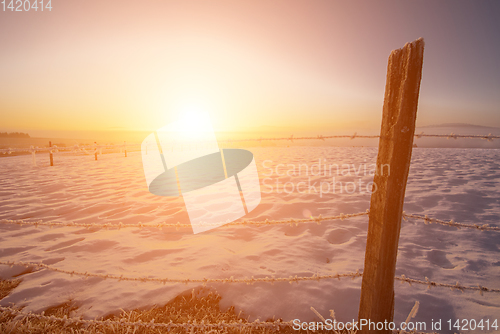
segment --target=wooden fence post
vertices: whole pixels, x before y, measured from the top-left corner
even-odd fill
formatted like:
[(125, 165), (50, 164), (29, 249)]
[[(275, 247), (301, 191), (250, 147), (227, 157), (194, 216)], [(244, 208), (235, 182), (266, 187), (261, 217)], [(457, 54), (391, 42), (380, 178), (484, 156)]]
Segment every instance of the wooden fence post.
[(394, 279), (406, 183), (410, 165), (423, 61), (424, 40), (421, 38), (407, 44), (401, 49), (393, 50), (389, 57), (380, 137), (376, 173), (374, 177), (374, 187), (371, 197), (367, 241), (358, 318), (361, 325), (365, 322), (359, 333), (392, 333), (389, 329), (379, 330), (373, 327), (368, 328), (369, 320), (373, 323), (393, 322), (394, 308)]
[(126, 158), (127, 156), (126, 141), (125, 142), (124, 140), (124, 152)]
[[(53, 166), (53, 154), (51, 149), (49, 149), (50, 167), (51, 166)], [(49, 143), (49, 147), (52, 147), (52, 144), (50, 140)]]
[(99, 160), (98, 159), (97, 157), (98, 153), (97, 148), (97, 144), (98, 143), (94, 142), (95, 150), (95, 161)]
[(30, 151), (32, 154), (32, 160), (33, 166), (37, 167), (36, 162), (36, 150), (32, 144), (30, 147)]

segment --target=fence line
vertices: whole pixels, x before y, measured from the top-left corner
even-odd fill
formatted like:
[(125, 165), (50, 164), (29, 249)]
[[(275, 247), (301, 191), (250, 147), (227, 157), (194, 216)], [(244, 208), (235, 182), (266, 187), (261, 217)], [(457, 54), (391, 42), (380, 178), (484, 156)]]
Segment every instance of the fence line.
[(232, 276), (228, 278), (179, 279), (165, 278), (135, 277), (120, 276), (107, 274), (102, 274), (83, 272), (64, 270), (41, 263), (26, 262), (0, 261), (0, 265), (31, 267), (42, 269), (46, 269), (52, 271), (67, 274), (71, 276), (80, 276), (88, 278), (92, 277), (122, 281), (154, 282), (166, 284), (167, 283), (181, 283), (185, 284), (192, 283), (243, 283), (252, 284), (260, 282), (266, 282), (270, 283), (281, 282), (297, 283), (300, 281), (318, 281), (324, 279), (331, 279), (352, 278), (352, 279), (363, 276), (359, 271), (342, 274), (338, 274), (322, 275), (314, 274), (311, 276), (303, 276), (275, 277), (254, 278), (253, 276), (250, 278), (236, 279)]
[[(115, 229), (120, 230), (124, 228), (157, 228), (161, 230), (163, 228), (178, 228), (192, 227), (192, 224), (179, 223), (169, 223), (147, 224), (140, 223), (134, 224), (126, 224), (120, 223), (116, 224), (82, 223), (76, 223), (72, 222), (64, 223), (36, 221), (15, 220), (1, 219), (0, 224), (14, 224), (22, 226), (24, 225), (37, 227), (39, 226), (60, 227), (75, 227), (105, 229)], [(323, 216), (321, 215), (314, 217), (300, 219), (292, 218), (277, 220), (271, 220), (249, 221), (245, 220), (232, 222), (221, 225), (217, 223), (200, 223), (199, 226), (215, 226), (219, 227), (240, 226), (254, 225), (258, 226), (271, 225), (284, 225), (297, 226), (302, 223), (306, 223), (315, 222), (319, 225), (322, 221), (339, 220), (368, 215), (369, 209), (364, 212), (349, 214), (343, 214), (332, 216)], [(403, 212), (403, 218), (406, 222), (410, 218), (421, 220), (426, 224), (437, 224), (459, 228), (467, 228), (485, 231), (500, 231), (500, 227), (490, 226), (487, 224), (469, 224), (454, 222), (453, 220), (447, 221), (429, 217), (428, 215), (423, 216), (415, 214), (408, 214)]]
[(79, 151), (84, 152), (90, 154), (85, 150), (99, 150), (105, 148), (118, 148), (125, 149), (131, 147), (140, 146), (140, 144), (118, 144), (116, 145), (86, 145), (82, 146), (78, 145), (74, 145), (73, 147), (59, 147), (56, 145), (49, 147), (36, 147), (32, 146), (29, 148), (14, 148), (0, 149), (3, 154), (8, 154), (16, 152), (27, 152), (31, 153), (42, 152), (57, 153), (60, 151), (68, 151), (75, 152)]
[(467, 224), (454, 222), (453, 220), (447, 221), (442, 220), (428, 217), (429, 215), (421, 216), (414, 214), (407, 214), (403, 211), (403, 219), (408, 220), (405, 218), (412, 218), (420, 220), (423, 220), (426, 225), (434, 223), (443, 225), (447, 226), (456, 227), (457, 229), (464, 228), (468, 228), (475, 229), (483, 231), (500, 231), (500, 227), (492, 226), (487, 225), (489, 224), (481, 224), (483, 225), (475, 224)]
[[(109, 279), (121, 281), (152, 282), (165, 284), (168, 283), (181, 283), (185, 284), (194, 283), (201, 283), (204, 285), (208, 283), (243, 283), (252, 284), (262, 282), (271, 283), (282, 282), (297, 283), (301, 281), (318, 281), (326, 279), (336, 279), (349, 278), (353, 279), (364, 276), (359, 271), (340, 274), (334, 274), (324, 275), (314, 274), (311, 276), (300, 276), (278, 277), (250, 278), (236, 279), (232, 276), (228, 278), (221, 278), (185, 279), (138, 277), (119, 276), (110, 274), (102, 274), (83, 272), (65, 270), (50, 266), (43, 263), (6, 261), (0, 261), (0, 265), (31, 267), (48, 270), (73, 276), (81, 276), (87, 278), (92, 277), (104, 279)], [(394, 279), (410, 285), (415, 284), (425, 285), (429, 288), (434, 287), (443, 287), (463, 291), (467, 290), (474, 291), (478, 291), (481, 295), (486, 292), (500, 293), (500, 289), (494, 288), (490, 288), (479, 285), (475, 286), (466, 286), (462, 285), (457, 282), (455, 284), (443, 283), (432, 281), (425, 277), (425, 281), (406, 277), (403, 273), (403, 275), (394, 277)]]
[(429, 289), (432, 287), (442, 287), (449, 288), (452, 290), (459, 290), (463, 292), (465, 290), (478, 291), (482, 296), (484, 292), (492, 292), (499, 293), (500, 289), (492, 288), (488, 288), (480, 285), (474, 286), (464, 286), (457, 282), (455, 284), (441, 283), (432, 281), (425, 277), (425, 280), (412, 279), (407, 277), (403, 274), (403, 275), (395, 277), (395, 280), (399, 280), (402, 283), (407, 283), (411, 286), (414, 282), (416, 284), (427, 285)]
[(465, 138), (466, 139), (482, 139), (491, 142), (495, 139), (499, 139), (500, 137), (500, 136), (493, 135), (490, 133), (487, 135), (459, 135), (452, 133), (443, 135), (429, 134), (424, 134), (424, 132), (422, 132), (418, 134), (413, 135), (418, 139), (424, 137), (442, 138), (451, 139)]
[[(356, 131), (353, 135), (336, 135), (324, 136), (320, 135), (314, 136), (294, 137), (293, 135), (289, 137), (259, 138), (237, 139), (232, 139), (220, 140), (217, 142), (243, 142), (254, 141), (258, 142), (263, 141), (289, 141), (293, 142), (295, 140), (319, 140), (334, 139), (347, 138), (351, 139), (362, 138), (380, 138), (380, 135), (358, 135)], [(425, 137), (441, 138), (454, 139), (462, 138), (471, 139), (482, 139), (487, 140), (491, 142), (494, 139), (500, 139), (500, 136), (493, 135), (490, 133), (487, 135), (460, 135), (453, 133), (443, 135), (431, 134), (425, 134), (422, 132), (413, 136), (419, 139)]]
[[(242, 283), (253, 284), (259, 282), (275, 283), (280, 282), (298, 283), (300, 281), (318, 281), (324, 279), (334, 279), (362, 277), (363, 273), (355, 272), (341, 274), (302, 276), (276, 277), (234, 279), (233, 277), (227, 278), (180, 279), (164, 278), (132, 277), (63, 270), (42, 263), (1, 261), (1, 265), (33, 267), (71, 275), (123, 281), (129, 281), (167, 283), (203, 283)], [(259, 328), (263, 327), (279, 329), (283, 326), (289, 326), (291, 322), (284, 322), (278, 321), (262, 323), (257, 321), (252, 323), (235, 322), (231, 323), (183, 323), (179, 324), (169, 323), (149, 323), (141, 322), (84, 320), (75, 318), (59, 318), (42, 314), (25, 313), (12, 308), (0, 307), (0, 311), (5, 311), (28, 317), (68, 323), (113, 325), (138, 326), (151, 328), (158, 327), (170, 329), (175, 328), (193, 329), (198, 328), (209, 329), (240, 328)], [(29, 222), (22, 220), (7, 220), (3, 219), (0, 223), (22, 225), (58, 227), (66, 226), (70, 227), (101, 228), (107, 229), (112, 228), (120, 229), (128, 227), (145, 228), (153, 228), (174, 227), (178, 229), (182, 227), (189, 227), (193, 225), (180, 223), (172, 224), (163, 223), (157, 224), (94, 224), (45, 222), (41, 221)], [(321, 216), (302, 219), (293, 219), (254, 221), (238, 221), (229, 223), (222, 226), (247, 225), (271, 225), (288, 224), (297, 226), (301, 223), (315, 222), (319, 225), (322, 221), (329, 220), (343, 219), (370, 214), (368, 209), (366, 212), (334, 216)], [(402, 275), (393, 278), (403, 283), (425, 285), (429, 288), (434, 287), (441, 287), (464, 291), (478, 291), (482, 296), (484, 292), (500, 293), (500, 289), (484, 287), (480, 285), (474, 286), (465, 286), (458, 283), (453, 284), (430, 281), (426, 276), (424, 280), (413, 279)], [(83, 146), (76, 145), (72, 148), (60, 148), (56, 146), (44, 148), (32, 147), (28, 149), (0, 149), (3, 154), (15, 152), (28, 152), (33, 153), (46, 151), (52, 154), (61, 151), (80, 151), (89, 154), (86, 149), (93, 150), (96, 155), (104, 148), (118, 148), (125, 149), (125, 157), (127, 145), (103, 145)], [(345, 135), (306, 137), (291, 137), (239, 139), (220, 140), (219, 143), (275, 141), (314, 140), (322, 140), (338, 138), (380, 138), (380, 135), (359, 135), (355, 132), (353, 136)], [(426, 225), (432, 223), (459, 228), (469, 228), (484, 231), (500, 231), (500, 227), (490, 226), (486, 224), (467, 224), (431, 218), (427, 215), (407, 214), (403, 212), (402, 217), (405, 221), (409, 218), (423, 220)], [(491, 142), (494, 138), (499, 140), (500, 136), (486, 135), (459, 135), (452, 133), (448, 135), (429, 135), (422, 133), (413, 135), (417, 139), (426, 137), (456, 139), (460, 138), (473, 139), (482, 139)], [(132, 147), (141, 146), (137, 144), (127, 146)], [(200, 224), (204, 225), (218, 225), (216, 224)]]
[[(116, 224), (82, 223), (76, 223), (72, 222), (66, 223), (36, 221), (32, 222), (23, 220), (12, 220), (2, 219), (0, 223), (5, 224), (11, 224), (35, 226), (64, 227), (76, 227), (91, 228), (108, 229), (137, 228), (157, 228), (161, 229), (165, 227), (173, 227), (177, 228), (186, 227), (192, 227), (192, 224), (174, 223), (145, 224), (141, 223), (133, 224), (126, 224), (120, 223)], [(288, 224), (291, 226), (298, 226), (300, 223), (315, 222), (320, 225), (322, 221), (335, 220), (342, 220), (354, 217), (368, 215), (369, 211), (367, 208), (366, 212), (363, 212), (351, 214), (345, 214), (341, 213), (340, 215), (324, 217), (321, 215), (314, 217), (299, 219), (290, 218), (281, 220), (273, 220), (249, 221), (245, 220), (239, 221), (235, 221), (221, 225), (217, 223), (199, 223), (198, 226), (227, 226), (236, 226), (255, 225), (259, 226), (266, 225), (281, 225)]]
[[(292, 142), (296, 140), (319, 140), (348, 138), (348, 139), (365, 138), (373, 139), (376, 138), (380, 138), (380, 135), (358, 135), (356, 131), (353, 135), (338, 135), (322, 136), (324, 135), (295, 137), (292, 135), (289, 137), (251, 138), (239, 139), (226, 139), (218, 140), (218, 143), (256, 142), (269, 141), (290, 141)], [(38, 152), (51, 151), (55, 152), (62, 151), (84, 151), (87, 149), (120, 148), (124, 148), (125, 144), (120, 144), (116, 145), (87, 145), (83, 146), (75, 145), (72, 147), (58, 147), (55, 145), (51, 147), (41, 147), (21, 148), (14, 148), (0, 149), (0, 153), (7, 154), (15, 152), (27, 152), (31, 153)], [(490, 142), (494, 139), (500, 139), (500, 136), (490, 134), (486, 135), (461, 135), (453, 133), (440, 135), (436, 134), (425, 134), (422, 132), (413, 136), (417, 139), (428, 137), (429, 138), (437, 138), (456, 139), (460, 138), (471, 139), (482, 139)], [(140, 147), (142, 144), (126, 144), (126, 147)]]
[(254, 142), (269, 141), (289, 141), (293, 142), (295, 140), (321, 140), (323, 141), (327, 139), (331, 139), (348, 138), (352, 139), (361, 138), (379, 138), (379, 135), (358, 135), (356, 132), (352, 135), (335, 135), (325, 136), (321, 135), (313, 136), (309, 136), (295, 137), (292, 135), (289, 137), (281, 137), (261, 138), (263, 137), (258, 138), (236, 139), (229, 139), (219, 140), (218, 142), (230, 143), (235, 142), (249, 142), (256, 141)]

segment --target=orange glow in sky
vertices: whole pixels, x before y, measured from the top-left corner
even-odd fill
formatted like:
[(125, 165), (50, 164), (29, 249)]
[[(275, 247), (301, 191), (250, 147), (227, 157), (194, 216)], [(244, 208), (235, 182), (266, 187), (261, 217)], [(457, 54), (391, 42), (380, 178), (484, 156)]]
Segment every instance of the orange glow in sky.
[(146, 1), (124, 2), (88, 0), (70, 1), (52, 0), (52, 12), (0, 12), (0, 93), (1, 131), (52, 130), (56, 131), (107, 130), (117, 129), (151, 131), (179, 117), (186, 105), (200, 105), (209, 112), (215, 130), (235, 130), (264, 126), (325, 128), (334, 130), (348, 127), (377, 129), (380, 125), (388, 54), (392, 51), (419, 37), (425, 37), (426, 44), (418, 123), (424, 125), (447, 122), (461, 122), (500, 127), (499, 105), (500, 71), (496, 64), (500, 56), (498, 39), (500, 6), (494, 2), (469, 3), (462, 1), (421, 1), (417, 2), (381, 1), (366, 3), (346, 1)]

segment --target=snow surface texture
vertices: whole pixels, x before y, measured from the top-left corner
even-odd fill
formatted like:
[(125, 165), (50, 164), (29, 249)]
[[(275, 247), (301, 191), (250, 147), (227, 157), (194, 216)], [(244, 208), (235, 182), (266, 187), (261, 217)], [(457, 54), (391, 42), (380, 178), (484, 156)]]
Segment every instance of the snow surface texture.
[[(41, 262), (61, 269), (137, 277), (204, 278), (286, 277), (351, 272), (363, 268), (368, 216), (341, 221), (274, 226), (239, 226), (221, 227), (195, 236), (189, 228), (154, 228), (111, 230), (68, 227), (49, 228), (0, 224), (0, 260)], [(148, 192), (139, 152), (129, 152), (128, 159), (118, 154), (101, 155), (97, 162), (90, 156), (55, 155), (55, 167), (49, 167), (44, 155), (37, 157), (38, 167), (33, 167), (29, 156), (0, 158), (0, 219), (17, 219), (87, 223), (189, 223), (182, 199), (153, 196)], [(362, 212), (369, 208), (370, 193), (365, 190), (371, 179), (377, 151), (373, 148), (294, 147), (290, 148), (252, 148), (261, 180), (262, 202), (246, 218), (256, 220), (332, 215)], [(465, 223), (497, 224), (500, 214), (500, 151), (476, 149), (418, 149), (414, 150), (405, 201), (405, 211)], [(403, 221), (396, 274), (421, 279), (427, 277), (433, 281), (500, 288), (500, 234)], [(30, 272), (23, 267), (0, 266), (0, 277), (6, 279), (17, 276), (23, 281), (0, 305), (26, 306), (25, 310), (38, 312), (71, 299), (79, 306), (78, 314), (90, 319), (124, 309), (144, 308), (164, 304), (177, 295), (200, 285), (142, 283), (77, 277), (45, 270)], [(326, 318), (333, 308), (339, 321), (349, 321), (356, 318), (359, 305), (361, 278), (293, 283), (209, 284), (223, 296), (221, 307), (234, 306), (252, 319), (265, 320), (274, 316), (285, 320), (318, 321), (310, 309), (311, 305)], [(395, 321), (404, 321), (416, 301), (421, 302), (416, 320), (430, 323), (431, 319), (500, 319), (500, 294), (490, 293), (480, 294), (439, 288), (428, 290), (426, 286), (402, 284), (395, 282)], [(331, 182), (333, 176), (337, 182), (356, 182), (356, 189), (350, 187), (319, 194), (320, 181)], [(323, 164), (338, 164), (327, 177), (318, 175), (318, 159)], [(318, 192), (301, 185), (302, 194), (292, 187), (303, 181), (308, 184), (310, 177)], [(282, 175), (292, 168), (302, 166), (301, 175)], [(353, 164), (348, 174), (341, 164)], [(287, 181), (288, 193), (283, 193), (282, 187)], [(278, 194), (275, 181), (281, 184)], [(309, 169), (307, 176), (304, 163)]]

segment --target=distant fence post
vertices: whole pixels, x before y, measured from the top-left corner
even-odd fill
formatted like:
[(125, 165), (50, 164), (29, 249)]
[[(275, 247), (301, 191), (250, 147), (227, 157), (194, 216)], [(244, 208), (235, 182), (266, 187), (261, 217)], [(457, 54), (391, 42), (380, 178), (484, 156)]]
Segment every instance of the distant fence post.
[(97, 148), (97, 144), (98, 143), (94, 142), (95, 150), (95, 161), (99, 160), (98, 159), (97, 157), (98, 153)]
[[(420, 84), (422, 72), (424, 42), (422, 38), (406, 44), (402, 49), (393, 50), (389, 57), (380, 137), (376, 173), (374, 177), (374, 187), (371, 197), (367, 240), (359, 312), (359, 321), (370, 321), (375, 323), (387, 321), (393, 321), (394, 309), (394, 279), (406, 183), (410, 165)], [(376, 330), (365, 326), (361, 328), (360, 333), (391, 333), (391, 330)]]
[(33, 145), (31, 146), (30, 147), (30, 151), (32, 154), (32, 160), (33, 166), (37, 167), (36, 162), (36, 150)]
[[(53, 154), (51, 149), (49, 149), (49, 156), (50, 162), (50, 166), (53, 166)], [(50, 140), (49, 143), (49, 147), (52, 147), (52, 144)]]
[(127, 156), (126, 141), (125, 142), (124, 140), (124, 152), (126, 158)]

